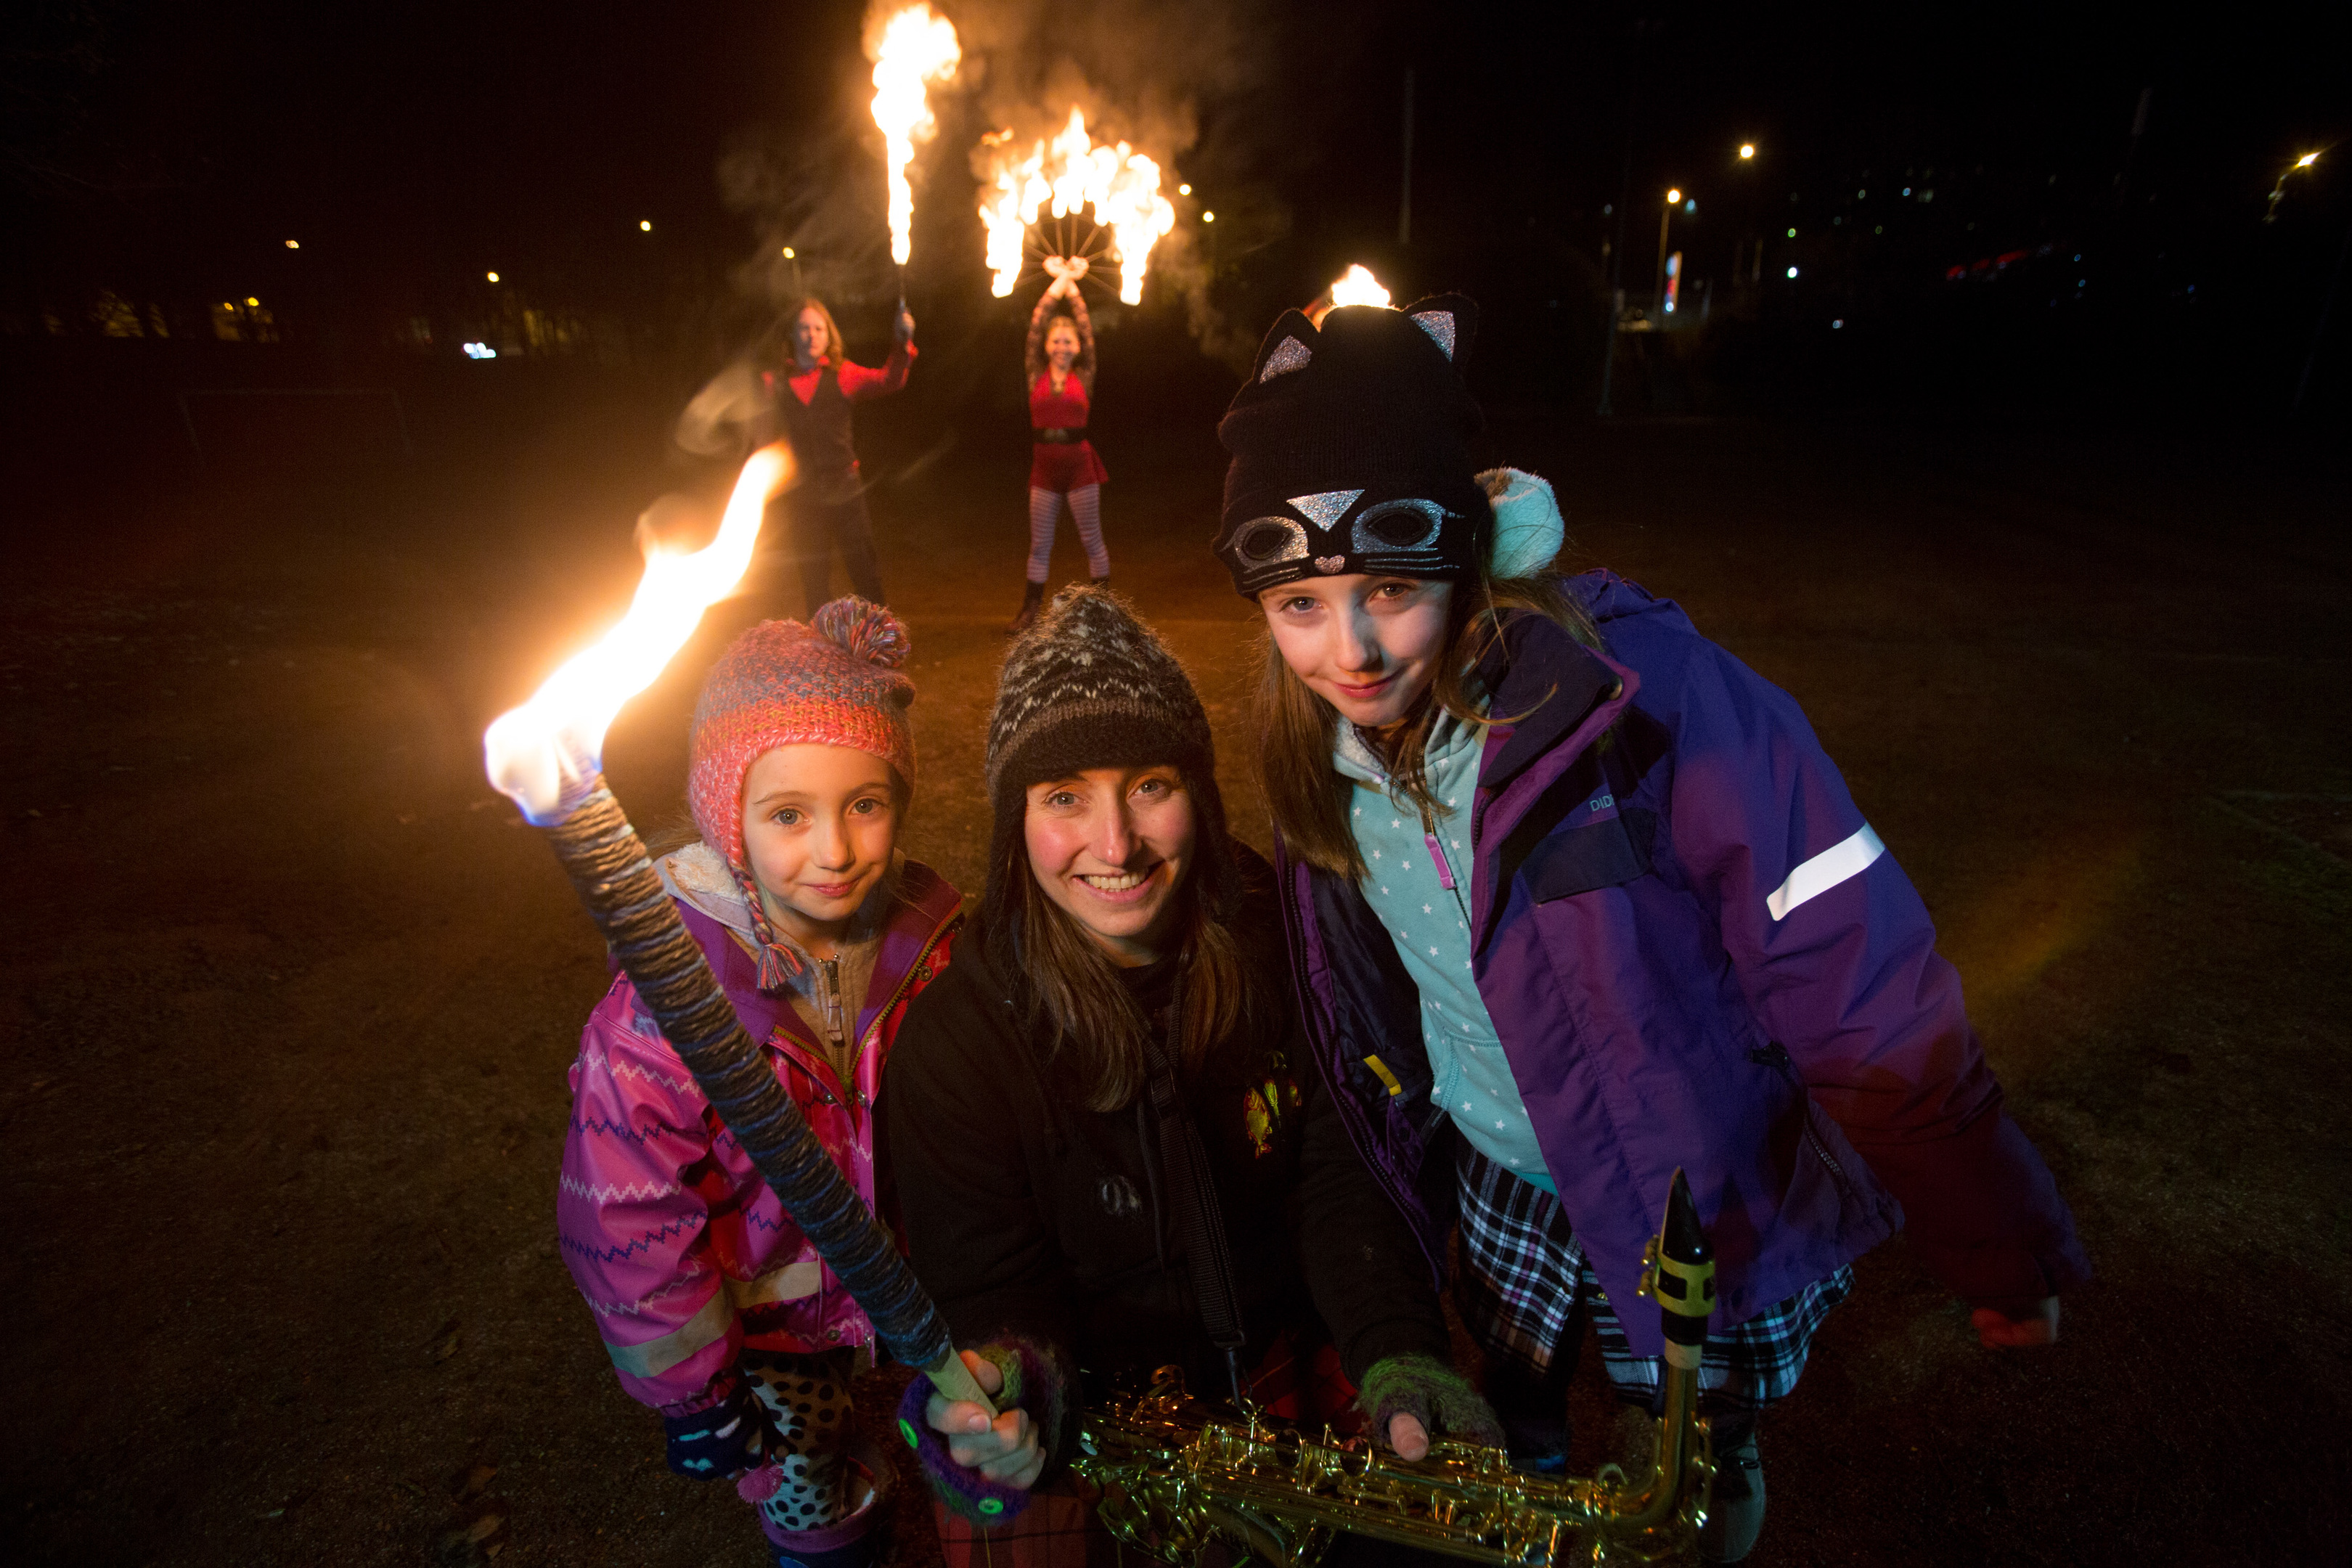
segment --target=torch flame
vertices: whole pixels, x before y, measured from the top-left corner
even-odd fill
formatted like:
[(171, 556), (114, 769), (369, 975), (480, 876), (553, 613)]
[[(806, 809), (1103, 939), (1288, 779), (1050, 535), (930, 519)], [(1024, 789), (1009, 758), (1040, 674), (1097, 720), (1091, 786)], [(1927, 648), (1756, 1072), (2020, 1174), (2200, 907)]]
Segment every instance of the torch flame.
[(1038, 139), (1025, 156), (1018, 153), (1011, 130), (983, 137), (983, 146), (996, 148), (992, 184), (984, 188), (980, 212), (986, 234), (986, 262), (994, 274), (992, 292), (1000, 298), (1010, 295), (1022, 271), (1026, 232), (1048, 205), (1055, 219), (1069, 216), (1091, 206), (1095, 223), (1111, 231), (1112, 253), (1120, 268), (1120, 300), (1129, 305), (1139, 303), (1150, 252), (1160, 237), (1174, 228), (1175, 207), (1160, 192), (1160, 165), (1123, 141), (1112, 145), (1092, 143), (1080, 109), (1074, 106), (1065, 128), (1049, 142)]
[(1360, 264), (1350, 264), (1343, 277), (1330, 286), (1328, 295), (1333, 307), (1356, 306), (1390, 307), (1391, 300), (1391, 293), (1368, 268)]
[(927, 140), (937, 129), (928, 103), (926, 83), (951, 79), (961, 58), (955, 28), (919, 2), (891, 14), (877, 37), (868, 40), (868, 55), (874, 58), (872, 114), (886, 139), (892, 259), (901, 267), (909, 259), (912, 195), (907, 174), (918, 140)]
[(573, 786), (600, 771), (603, 739), (622, 705), (654, 680), (696, 627), (706, 607), (730, 595), (750, 566), (767, 500), (787, 485), (794, 468), (788, 447), (781, 443), (756, 450), (745, 463), (712, 542), (701, 550), (679, 554), (649, 543), (644, 574), (627, 615), (598, 642), (575, 656), (550, 676), (526, 703), (497, 718), (485, 733), (486, 770), (493, 785), (517, 801), (529, 819), (543, 826), (565, 816), (565, 795)]

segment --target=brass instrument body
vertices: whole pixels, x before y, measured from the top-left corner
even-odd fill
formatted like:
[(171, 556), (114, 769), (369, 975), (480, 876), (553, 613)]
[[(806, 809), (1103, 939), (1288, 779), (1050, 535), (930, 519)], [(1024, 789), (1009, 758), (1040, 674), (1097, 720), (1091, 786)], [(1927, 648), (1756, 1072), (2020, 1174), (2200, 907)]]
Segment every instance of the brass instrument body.
[(1552, 1478), (1518, 1473), (1501, 1450), (1439, 1438), (1423, 1461), (1406, 1461), (1362, 1438), (1340, 1439), (1327, 1427), (1319, 1439), (1264, 1421), (1254, 1409), (1235, 1414), (1190, 1398), (1177, 1368), (1162, 1368), (1146, 1394), (1085, 1415), (1074, 1469), (1101, 1491), (1098, 1517), (1118, 1540), (1166, 1563), (1194, 1565), (1213, 1544), (1254, 1556), (1271, 1568), (1311, 1568), (1336, 1532), (1355, 1533), (1503, 1568), (1561, 1568), (1573, 1563), (1664, 1563), (1689, 1557), (1714, 1470), (1704, 1424), (1695, 1414), (1695, 1379), (1669, 1365), (1654, 1462), (1647, 1473), (1630, 1480), (1612, 1464), (1595, 1478)]
[(1663, 1401), (1650, 1467), (1633, 1478), (1612, 1463), (1590, 1479), (1522, 1475), (1500, 1450), (1440, 1438), (1420, 1462), (1382, 1452), (1370, 1437), (1339, 1440), (1327, 1426), (1319, 1441), (1265, 1422), (1254, 1407), (1234, 1413), (1190, 1399), (1179, 1368), (1161, 1367), (1147, 1393), (1083, 1416), (1074, 1469), (1100, 1490), (1097, 1515), (1117, 1539), (1166, 1563), (1202, 1568), (1214, 1547), (1256, 1558), (1269, 1568), (1311, 1568), (1336, 1532), (1354, 1533), (1502, 1568), (1568, 1568), (1568, 1564), (1662, 1563), (1693, 1560), (1715, 1473), (1706, 1423), (1696, 1415), (1697, 1380), (1715, 1295), (1714, 1259), (1682, 1170), (1675, 1172), (1663, 1221), (1644, 1257), (1639, 1292), (1661, 1308)]

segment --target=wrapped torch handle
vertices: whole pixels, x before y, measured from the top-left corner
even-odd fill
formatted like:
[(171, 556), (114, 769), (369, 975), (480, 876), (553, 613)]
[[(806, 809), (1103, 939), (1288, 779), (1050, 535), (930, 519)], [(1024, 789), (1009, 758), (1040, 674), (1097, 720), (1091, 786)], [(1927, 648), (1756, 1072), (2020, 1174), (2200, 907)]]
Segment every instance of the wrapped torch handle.
[(702, 1091), (827, 1266), (846, 1287), (896, 1359), (922, 1370), (946, 1396), (994, 1408), (952, 1346), (943, 1321), (888, 1236), (827, 1154), (743, 1027), (662, 885), (642, 841), (601, 776), (596, 777), (576, 807), (546, 831), (561, 862), (634, 985)]

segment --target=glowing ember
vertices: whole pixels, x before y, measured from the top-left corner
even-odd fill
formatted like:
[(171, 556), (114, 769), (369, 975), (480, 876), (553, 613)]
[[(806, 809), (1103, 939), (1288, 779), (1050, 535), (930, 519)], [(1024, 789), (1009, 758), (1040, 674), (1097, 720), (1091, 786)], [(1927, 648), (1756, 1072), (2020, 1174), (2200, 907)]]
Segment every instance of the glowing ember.
[(912, 195), (907, 172), (917, 141), (928, 139), (937, 128), (928, 103), (927, 83), (951, 79), (961, 55), (953, 25), (922, 3), (892, 13), (877, 37), (868, 38), (867, 52), (874, 60), (872, 114), (886, 138), (892, 259), (902, 267), (909, 259)]
[(602, 744), (611, 721), (627, 700), (648, 686), (692, 633), (705, 609), (731, 593), (751, 563), (766, 501), (789, 482), (793, 466), (788, 448), (780, 443), (754, 452), (745, 464), (711, 544), (684, 554), (648, 543), (645, 572), (628, 613), (604, 637), (559, 668), (525, 704), (497, 718), (485, 733), (486, 770), (492, 784), (513, 798), (533, 823), (544, 826), (562, 816), (566, 792), (600, 770)]
[(1010, 295), (1021, 273), (1027, 229), (1047, 210), (1057, 220), (1091, 207), (1094, 223), (1110, 231), (1113, 256), (1120, 268), (1120, 300), (1131, 305), (1139, 303), (1150, 251), (1160, 237), (1174, 227), (1174, 206), (1160, 192), (1161, 171), (1158, 163), (1122, 141), (1114, 145), (1092, 143), (1080, 110), (1073, 106), (1066, 126), (1049, 142), (1038, 140), (1025, 156), (1019, 153), (1010, 130), (983, 138), (983, 146), (995, 149), (994, 165), (979, 210), (987, 235), (986, 262), (994, 274), (992, 291), (999, 298)]
[(1381, 284), (1370, 271), (1360, 264), (1351, 264), (1343, 277), (1330, 285), (1329, 297), (1333, 307), (1354, 306), (1390, 307), (1391, 300), (1391, 292)]

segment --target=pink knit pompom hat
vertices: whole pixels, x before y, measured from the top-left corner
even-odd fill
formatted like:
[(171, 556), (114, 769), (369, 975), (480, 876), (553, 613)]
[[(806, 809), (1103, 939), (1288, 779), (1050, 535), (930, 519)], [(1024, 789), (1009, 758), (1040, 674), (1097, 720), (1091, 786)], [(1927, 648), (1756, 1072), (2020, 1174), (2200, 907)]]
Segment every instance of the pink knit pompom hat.
[(698, 702), (690, 739), (688, 799), (698, 829), (741, 879), (747, 875), (743, 843), (741, 794), (747, 772), (759, 756), (780, 746), (799, 743), (829, 744), (864, 751), (888, 763), (909, 791), (916, 780), (916, 753), (908, 711), (915, 694), (912, 680), (899, 670), (911, 648), (907, 626), (886, 608), (852, 595), (824, 605), (807, 624), (791, 620), (764, 621), (742, 632), (709, 672)]

